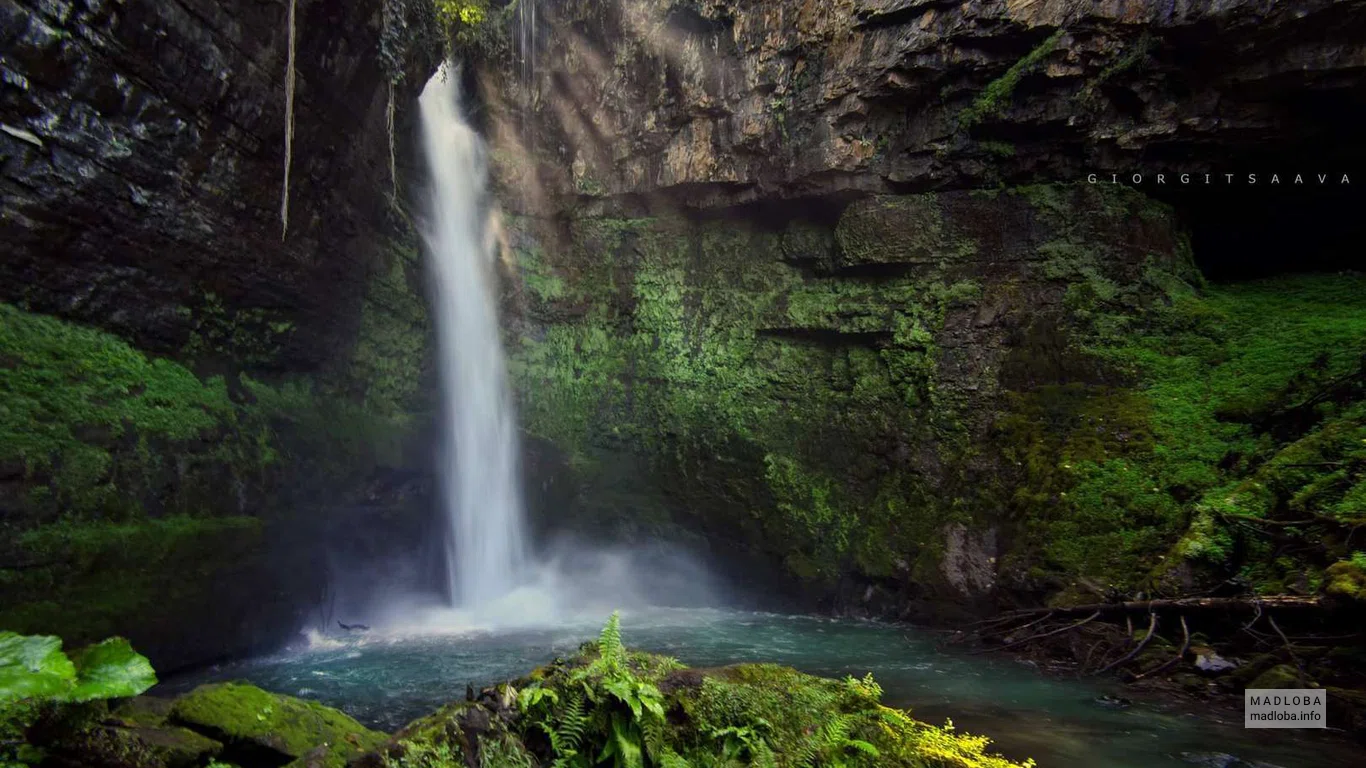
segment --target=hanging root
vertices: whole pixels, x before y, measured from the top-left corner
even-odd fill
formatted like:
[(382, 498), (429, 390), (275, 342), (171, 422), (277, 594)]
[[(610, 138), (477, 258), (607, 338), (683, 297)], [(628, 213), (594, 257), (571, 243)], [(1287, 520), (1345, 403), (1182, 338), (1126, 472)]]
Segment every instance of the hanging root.
[(396, 161), (395, 130), (395, 116), (394, 83), (391, 79), (388, 85), (388, 96), (386, 120), (388, 139), (389, 158), (392, 194), (396, 205), (398, 198), (398, 191)]
[(281, 236), (282, 242), (286, 239), (288, 227), (290, 170), (292, 161), (292, 150), (294, 127), (295, 76), (296, 46), (296, 8), (297, 0), (290, 0), (287, 19), (288, 33), (288, 46), (286, 80), (286, 104), (284, 146), (284, 170), (280, 216), (282, 228)]

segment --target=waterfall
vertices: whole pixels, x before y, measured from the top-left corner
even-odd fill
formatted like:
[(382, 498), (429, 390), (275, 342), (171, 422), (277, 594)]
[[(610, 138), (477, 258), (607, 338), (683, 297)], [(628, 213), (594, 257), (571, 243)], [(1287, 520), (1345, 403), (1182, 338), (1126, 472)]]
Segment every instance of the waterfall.
[(481, 139), (460, 113), (459, 67), (445, 63), (425, 86), (419, 101), (422, 132), (431, 183), (423, 234), (435, 284), (434, 304), (444, 416), (439, 475), (448, 523), (444, 550), (452, 605), (470, 609), (504, 596), (519, 585), (523, 568), (523, 503), (521, 499), (518, 434), (500, 337), (495, 267), (496, 253), (489, 231), (485, 151)]

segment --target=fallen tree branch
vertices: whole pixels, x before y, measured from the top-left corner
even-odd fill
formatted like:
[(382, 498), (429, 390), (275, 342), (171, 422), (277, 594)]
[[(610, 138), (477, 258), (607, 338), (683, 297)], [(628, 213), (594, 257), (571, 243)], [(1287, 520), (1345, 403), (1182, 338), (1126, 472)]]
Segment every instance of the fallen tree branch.
[(1285, 611), (1319, 609), (1325, 607), (1325, 602), (1317, 596), (1277, 595), (1277, 596), (1226, 598), (1188, 598), (1135, 601), (1034, 609), (1012, 612), (1012, 616), (1021, 617), (1041, 615), (1049, 613), (1059, 616), (1073, 616), (1096, 612), (1104, 616), (1137, 613), (1203, 611), (1236, 611), (1257, 612), (1275, 610)]
[(1036, 625), (1045, 621), (1053, 616), (1053, 611), (1050, 610), (1041, 617), (1035, 620), (1014, 628), (1008, 631), (1015, 632), (1021, 631), (1023, 630)]
[(1142, 651), (1142, 650), (1154, 635), (1158, 622), (1158, 614), (1154, 612), (1149, 614), (1150, 618), (1149, 626), (1145, 635), (1139, 642), (1136, 647), (1121, 657), (1101, 668), (1094, 674), (1101, 674), (1129, 660)]
[(1301, 677), (1304, 675), (1304, 666), (1295, 651), (1291, 642), (1276, 623), (1273, 617), (1268, 617), (1268, 621), (1273, 629), (1281, 639), (1284, 644), (1285, 649), (1291, 660), (1295, 665)]
[(1136, 682), (1149, 676), (1163, 671), (1177, 663), (1184, 657), (1189, 647), (1190, 636), (1185, 618), (1183, 614), (1180, 618), (1181, 625), (1183, 632), (1183, 642), (1181, 647), (1177, 654), (1171, 659), (1153, 669), (1135, 676), (1132, 681)]
[(1066, 632), (1080, 627), (1099, 617), (1101, 613), (1097, 611), (1086, 618), (1063, 627), (1011, 642), (1004, 645), (981, 649), (972, 653), (982, 653), (990, 651), (999, 651)]

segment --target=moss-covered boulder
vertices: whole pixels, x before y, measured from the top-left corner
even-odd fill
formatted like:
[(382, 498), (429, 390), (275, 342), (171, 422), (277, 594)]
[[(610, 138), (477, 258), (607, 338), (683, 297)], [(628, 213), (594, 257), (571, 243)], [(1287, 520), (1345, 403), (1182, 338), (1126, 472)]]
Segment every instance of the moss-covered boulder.
[(1249, 683), (1248, 688), (1255, 689), (1287, 689), (1308, 687), (1309, 683), (1305, 678), (1295, 667), (1285, 664), (1277, 664), (1259, 675)]
[(29, 747), (45, 755), (44, 765), (60, 768), (189, 768), (202, 765), (221, 754), (224, 746), (220, 741), (168, 721), (173, 700), (150, 696), (139, 696), (125, 701), (110, 709), (102, 702), (44, 710), (25, 735)]
[(965, 238), (955, 241), (949, 232), (936, 195), (922, 195), (877, 197), (855, 202), (843, 212), (835, 231), (838, 246), (837, 265), (843, 267), (870, 265), (934, 263), (949, 257), (960, 251), (969, 254), (975, 250), (975, 241)]
[(149, 726), (135, 725), (129, 726), (106, 723), (95, 726), (61, 741), (50, 749), (51, 760), (59, 764), (81, 766), (85, 768), (194, 768), (222, 753), (224, 744), (183, 727), (169, 725)]
[(776, 665), (752, 664), (693, 670), (669, 658), (624, 649), (614, 617), (596, 643), (587, 643), (575, 657), (559, 660), (525, 678), (485, 690), (476, 701), (453, 704), (404, 728), (381, 750), (355, 763), (362, 768), (429, 768), (464, 765), (525, 766), (573, 763), (582, 756), (615, 765), (684, 766), (755, 765), (762, 766), (839, 765), (872, 768), (1019, 768), (1017, 763), (987, 752), (988, 739), (918, 722), (908, 712), (881, 705), (881, 690), (871, 678), (822, 679)]
[(1329, 595), (1355, 601), (1366, 602), (1366, 553), (1357, 552), (1352, 559), (1339, 561), (1326, 569), (1324, 591)]
[[(319, 704), (269, 692), (244, 683), (221, 683), (201, 686), (176, 700), (169, 714), (170, 721), (212, 736), (225, 744), (224, 758), (245, 763), (264, 762), (276, 765), (307, 758), (301, 765), (319, 765), (334, 768), (367, 751), (376, 749), (388, 739), (385, 734), (370, 730), (342, 712)], [(319, 747), (326, 747), (325, 754), (314, 753)]]

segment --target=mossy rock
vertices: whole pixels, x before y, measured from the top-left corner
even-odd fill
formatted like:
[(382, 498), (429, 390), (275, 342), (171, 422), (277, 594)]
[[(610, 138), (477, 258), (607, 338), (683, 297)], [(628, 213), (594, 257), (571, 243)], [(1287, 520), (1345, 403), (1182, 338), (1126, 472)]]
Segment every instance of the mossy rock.
[(1363, 565), (1364, 558), (1357, 558), (1352, 560), (1343, 560), (1331, 566), (1326, 570), (1324, 591), (1329, 595), (1366, 603), (1366, 569)]
[(222, 743), (187, 728), (169, 725), (156, 726), (103, 724), (64, 739), (51, 747), (49, 751), (62, 762), (69, 760), (87, 768), (190, 768), (201, 765), (222, 753), (224, 747)]
[(1277, 654), (1263, 654), (1252, 658), (1230, 673), (1226, 678), (1229, 684), (1241, 688), (1255, 687), (1249, 684), (1261, 675), (1277, 665), (1279, 660)]
[(317, 765), (338, 766), (363, 753), (377, 748), (388, 739), (386, 734), (370, 730), (342, 712), (319, 704), (269, 692), (244, 683), (221, 683), (201, 686), (176, 700), (169, 716), (172, 721), (214, 736), (228, 745), (224, 754), (230, 758), (240, 755), (272, 755), (277, 763), (304, 758), (320, 747), (328, 747), (325, 759)]
[(944, 241), (944, 223), (937, 196), (932, 194), (878, 197), (855, 202), (845, 210), (836, 229), (838, 265), (842, 267), (884, 264), (918, 264), (938, 261), (948, 250)]
[(117, 705), (111, 710), (106, 722), (115, 725), (130, 727), (155, 727), (165, 724), (175, 703), (173, 699), (147, 695), (142, 695), (129, 699)]
[(1312, 682), (1305, 679), (1295, 667), (1285, 664), (1278, 664), (1257, 676), (1247, 687), (1251, 689), (1287, 689), (1313, 687)]

